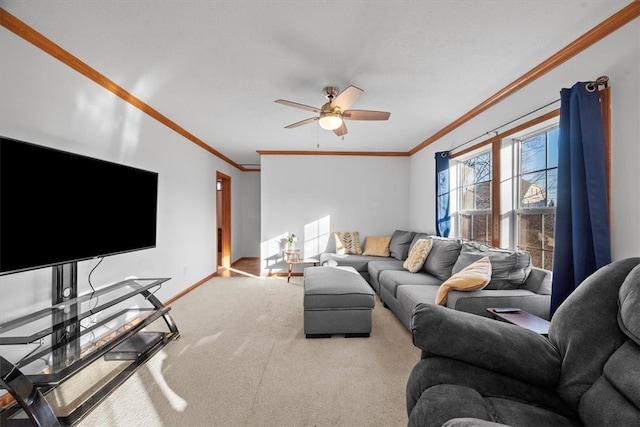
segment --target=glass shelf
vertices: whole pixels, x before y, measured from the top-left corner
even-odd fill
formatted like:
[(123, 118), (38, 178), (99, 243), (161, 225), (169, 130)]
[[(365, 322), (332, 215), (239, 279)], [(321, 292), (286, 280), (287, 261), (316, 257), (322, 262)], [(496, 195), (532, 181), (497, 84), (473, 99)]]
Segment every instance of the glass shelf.
[[(162, 279), (129, 279), (82, 295), (63, 303), (57, 304), (0, 325), (0, 345), (15, 344), (29, 344), (49, 335), (58, 327), (63, 327), (70, 321), (79, 321), (142, 293), (147, 293), (151, 289), (169, 280), (167, 277)], [(101, 297), (107, 297), (106, 301), (101, 301)], [(57, 317), (56, 313), (63, 315)]]
[[(0, 325), (0, 344), (3, 348), (0, 354), (0, 387), (10, 392), (17, 402), (0, 409), (0, 425), (72, 425), (80, 419), (171, 340), (179, 338), (179, 331), (169, 315), (170, 307), (165, 307), (152, 292), (169, 278), (134, 278), (103, 287)], [(89, 377), (94, 378), (84, 391), (74, 385)], [(161, 318), (165, 326), (156, 326)], [(73, 399), (64, 396), (69, 394), (75, 395)], [(86, 374), (74, 376), (81, 371)]]

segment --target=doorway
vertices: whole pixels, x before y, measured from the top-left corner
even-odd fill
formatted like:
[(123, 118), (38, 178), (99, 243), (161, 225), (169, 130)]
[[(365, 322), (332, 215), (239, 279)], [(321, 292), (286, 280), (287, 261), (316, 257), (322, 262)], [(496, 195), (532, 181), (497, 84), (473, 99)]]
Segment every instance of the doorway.
[(218, 171), (216, 173), (216, 210), (217, 232), (217, 262), (218, 270), (230, 268), (231, 264), (231, 177)]

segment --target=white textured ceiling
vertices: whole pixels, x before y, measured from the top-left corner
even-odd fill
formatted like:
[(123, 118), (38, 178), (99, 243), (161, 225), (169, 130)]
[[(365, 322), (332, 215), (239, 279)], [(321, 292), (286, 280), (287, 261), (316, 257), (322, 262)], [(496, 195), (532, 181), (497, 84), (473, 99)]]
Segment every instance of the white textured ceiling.
[[(105, 0), (101, 1), (71, 0), (1, 0), (0, 6), (237, 163), (251, 165), (260, 163), (256, 150), (396, 151), (408, 151), (522, 75), (631, 2), (627, 0), (554, 0), (306, 1)], [(344, 88), (352, 84), (366, 91), (352, 108), (391, 111), (388, 122), (347, 122), (349, 133), (342, 139), (314, 124), (286, 130), (284, 126), (312, 116), (307, 112), (273, 103), (278, 97), (319, 108), (325, 101), (321, 88), (331, 85)]]

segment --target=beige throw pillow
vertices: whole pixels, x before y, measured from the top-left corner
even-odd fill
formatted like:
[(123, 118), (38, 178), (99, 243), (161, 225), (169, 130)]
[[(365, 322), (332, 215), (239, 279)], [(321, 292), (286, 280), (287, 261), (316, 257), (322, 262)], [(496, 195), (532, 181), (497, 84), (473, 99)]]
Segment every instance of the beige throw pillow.
[(412, 273), (416, 273), (423, 267), (424, 263), (427, 258), (432, 246), (432, 239), (418, 239), (411, 248), (407, 258), (403, 264), (403, 268), (407, 270)]
[(448, 293), (452, 290), (465, 291), (471, 291), (481, 289), (488, 285), (491, 279), (491, 275), (492, 269), (489, 257), (483, 257), (452, 276), (439, 287), (436, 297), (436, 304), (442, 305), (446, 305)]
[(364, 250), (362, 254), (365, 255), (388, 257), (390, 256), (390, 249), (391, 236), (367, 236), (365, 240), (365, 246)]
[(334, 232), (334, 236), (336, 249), (335, 253), (339, 255), (350, 254), (362, 254), (362, 250), (360, 246), (359, 236), (359, 232)]

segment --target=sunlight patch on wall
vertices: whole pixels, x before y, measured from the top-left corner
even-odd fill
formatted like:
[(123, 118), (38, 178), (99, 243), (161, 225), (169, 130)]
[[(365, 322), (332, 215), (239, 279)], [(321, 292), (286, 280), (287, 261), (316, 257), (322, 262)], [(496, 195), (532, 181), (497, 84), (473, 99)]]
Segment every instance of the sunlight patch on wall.
[(138, 147), (140, 132), (141, 122), (143, 114), (142, 111), (128, 104), (125, 108), (125, 113), (122, 125), (122, 144), (119, 157), (121, 161), (127, 161), (134, 157)]
[(306, 224), (304, 227), (304, 258), (314, 257), (327, 250), (330, 234), (330, 214), (324, 217)]
[(116, 98), (111, 94), (106, 94), (99, 96), (91, 96), (86, 93), (79, 93), (76, 98), (76, 118), (75, 123), (77, 127), (86, 129), (80, 129), (82, 133), (91, 134), (98, 134), (102, 137), (108, 137), (112, 135), (117, 125), (116, 112)]
[(284, 263), (284, 251), (286, 250), (287, 238), (290, 232), (285, 232), (261, 242), (261, 257), (262, 261), (261, 266), (261, 271), (267, 271), (270, 273), (281, 271), (286, 271), (286, 263)]

